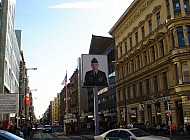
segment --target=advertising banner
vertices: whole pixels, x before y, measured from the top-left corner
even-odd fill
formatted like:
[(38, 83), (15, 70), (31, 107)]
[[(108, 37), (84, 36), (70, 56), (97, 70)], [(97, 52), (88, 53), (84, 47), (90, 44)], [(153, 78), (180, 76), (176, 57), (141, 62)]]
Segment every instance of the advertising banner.
[(17, 113), (18, 113), (19, 104), (18, 101), (18, 94), (14, 93), (1, 93), (0, 96), (0, 111), (2, 114)]

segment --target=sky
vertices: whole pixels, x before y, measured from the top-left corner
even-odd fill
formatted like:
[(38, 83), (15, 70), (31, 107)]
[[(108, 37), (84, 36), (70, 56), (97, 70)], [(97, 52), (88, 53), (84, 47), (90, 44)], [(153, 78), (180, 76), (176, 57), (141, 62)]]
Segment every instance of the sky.
[[(111, 37), (109, 32), (114, 25), (134, 0), (16, 0), (15, 29), (22, 30), (21, 49), (23, 51), (27, 69), (28, 68), (37, 68), (37, 70), (28, 70), (29, 80), (29, 86), (33, 95), (33, 102), (35, 114), (38, 119), (41, 118), (44, 113), (47, 109), (51, 102), (64, 87), (61, 83), (63, 81), (67, 70), (67, 79), (69, 84), (69, 79), (77, 67), (77, 59), (83, 54), (88, 54), (89, 52), (92, 35)], [(37, 91), (33, 90), (37, 89)]]

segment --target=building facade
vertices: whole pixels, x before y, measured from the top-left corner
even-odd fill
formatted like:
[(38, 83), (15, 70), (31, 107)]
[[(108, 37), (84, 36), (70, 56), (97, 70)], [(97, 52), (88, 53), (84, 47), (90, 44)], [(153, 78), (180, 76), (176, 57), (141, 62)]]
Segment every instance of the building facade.
[(115, 39), (116, 61), (116, 86), (117, 110), (117, 116), (118, 122), (127, 122), (127, 124), (135, 122), (144, 122), (149, 121), (150, 126), (163, 123), (172, 123), (176, 124), (177, 128), (187, 123), (190, 123), (190, 112), (189, 108), (190, 102), (189, 98), (190, 96), (190, 0), (134, 0), (132, 3), (118, 20), (109, 32)]
[[(17, 38), (16, 32), (14, 28), (15, 8), (16, 4), (16, 0), (1, 0), (0, 3), (0, 41), (1, 39), (0, 46), (0, 94), (5, 93), (19, 93), (19, 78), (20, 60), (20, 47)], [(9, 119), (9, 115), (5, 114), (1, 114), (0, 117), (0, 121), (2, 122)]]

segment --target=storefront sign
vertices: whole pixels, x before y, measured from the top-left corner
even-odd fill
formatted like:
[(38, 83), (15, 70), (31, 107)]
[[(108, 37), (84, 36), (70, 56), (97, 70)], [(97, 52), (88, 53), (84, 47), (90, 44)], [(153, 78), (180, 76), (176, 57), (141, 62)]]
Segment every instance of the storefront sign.
[(158, 102), (164, 102), (170, 100), (170, 96), (166, 96), (168, 97), (163, 97), (151, 100), (144, 102), (147, 104), (154, 104)]
[(116, 113), (108, 113), (104, 114), (105, 118), (107, 116), (116, 116)]

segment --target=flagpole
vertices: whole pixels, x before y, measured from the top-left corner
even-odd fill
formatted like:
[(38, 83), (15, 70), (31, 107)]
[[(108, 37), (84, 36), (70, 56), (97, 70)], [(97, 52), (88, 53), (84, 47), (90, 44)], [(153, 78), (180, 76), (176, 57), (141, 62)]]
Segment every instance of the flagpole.
[(66, 116), (68, 113), (68, 97), (67, 88), (67, 84), (66, 86)]
[(68, 111), (68, 95), (67, 91), (68, 93), (67, 88), (67, 72), (66, 70), (66, 74), (64, 79), (62, 83), (63, 86), (64, 84), (65, 92), (65, 98), (66, 104), (65, 108), (66, 106), (64, 116), (65, 116), (64, 119), (65, 117), (64, 122), (64, 131), (66, 135), (67, 133), (67, 127), (66, 129), (67, 125)]

